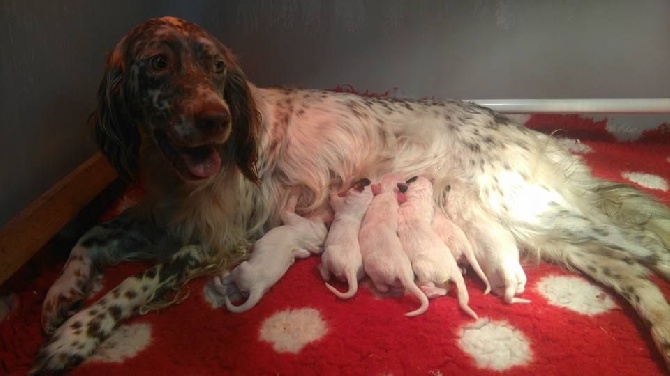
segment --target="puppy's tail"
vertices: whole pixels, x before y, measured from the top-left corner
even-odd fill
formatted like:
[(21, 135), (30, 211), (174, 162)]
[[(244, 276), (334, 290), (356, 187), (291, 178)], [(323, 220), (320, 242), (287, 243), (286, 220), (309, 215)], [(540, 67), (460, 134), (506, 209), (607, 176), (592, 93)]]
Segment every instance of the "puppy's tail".
[[(445, 243), (450, 249), (453, 248), (459, 251), (463, 254), (470, 265), (485, 285), (485, 294), (488, 294), (491, 290), (490, 282), (481, 267), (475, 256), (474, 251), (467, 237), (461, 228), (455, 225), (450, 228), (453, 236), (449, 239), (454, 241), (446, 242)], [(460, 289), (457, 283), (457, 287)]]
[(478, 315), (472, 309), (469, 305), (469, 295), (462, 275), (458, 272), (454, 274), (452, 279), (456, 286), (457, 290), (457, 295), (460, 308), (470, 316), (475, 319), (478, 319)]
[(421, 303), (420, 307), (418, 309), (406, 313), (405, 316), (411, 317), (419, 315), (425, 313), (429, 305), (429, 301), (427, 297), (423, 291), (418, 287), (414, 281), (414, 275), (410, 267), (409, 269), (409, 273), (404, 273), (401, 279), (401, 283), (405, 289), (418, 298)]
[(358, 280), (356, 272), (353, 268), (347, 268), (346, 273), (346, 277), (349, 287), (349, 289), (345, 292), (341, 292), (327, 282), (325, 282), (326, 287), (334, 294), (338, 297), (342, 299), (348, 299), (353, 297), (357, 293), (358, 287)]
[(231, 312), (235, 313), (239, 313), (244, 312), (252, 308), (259, 302), (263, 295), (263, 291), (259, 288), (253, 288), (250, 292), (247, 301), (240, 305), (235, 307), (226, 294), (225, 299), (225, 304), (227, 309)]

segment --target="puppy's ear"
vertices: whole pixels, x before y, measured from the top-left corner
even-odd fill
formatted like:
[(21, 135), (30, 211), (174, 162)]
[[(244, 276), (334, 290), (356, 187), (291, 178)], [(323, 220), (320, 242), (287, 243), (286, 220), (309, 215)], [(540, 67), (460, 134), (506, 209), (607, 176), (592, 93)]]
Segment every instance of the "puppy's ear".
[(90, 116), (88, 121), (93, 133), (94, 140), (111, 165), (115, 168), (120, 177), (134, 182), (137, 178), (140, 140), (139, 131), (129, 112), (124, 95), (123, 85), (125, 70), (125, 64), (122, 51), (124, 43), (119, 43), (115, 50), (108, 56), (106, 69), (98, 90), (97, 107)]
[(232, 64), (229, 68), (226, 79), (224, 90), (224, 98), (231, 112), (232, 130), (230, 143), (235, 161), (239, 169), (246, 178), (255, 183), (260, 183), (256, 166), (258, 158), (257, 142), (260, 135), (261, 119), (247, 81), (246, 77), (242, 71), (236, 64)]
[(357, 191), (362, 192), (365, 188), (367, 186), (371, 184), (371, 181), (367, 178), (362, 178), (354, 184), (354, 187)]

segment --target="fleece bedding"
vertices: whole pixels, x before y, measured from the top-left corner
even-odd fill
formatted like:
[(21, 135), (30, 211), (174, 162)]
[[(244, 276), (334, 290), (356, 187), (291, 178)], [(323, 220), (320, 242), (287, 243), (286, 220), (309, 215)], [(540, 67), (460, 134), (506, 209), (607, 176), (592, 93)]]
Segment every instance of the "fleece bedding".
[[(297, 261), (253, 309), (236, 315), (227, 311), (211, 286), (211, 278), (204, 277), (190, 281), (182, 291), (182, 302), (131, 319), (123, 323), (90, 360), (73, 370), (72, 375), (457, 375), (657, 375), (668, 374), (646, 328), (626, 302), (611, 291), (578, 274), (550, 264), (526, 261), (527, 287), (522, 297), (532, 301), (528, 304), (505, 304), (499, 297), (484, 294), (484, 286), (470, 269), (465, 275), (471, 306), (481, 318), (474, 320), (459, 309), (453, 287), (446, 296), (431, 300), (427, 313), (411, 318), (403, 314), (417, 307), (417, 301), (409, 295), (376, 296), (365, 279), (354, 298), (341, 301), (326, 289), (318, 271), (319, 256)], [(512, 115), (528, 127), (562, 137), (574, 153), (581, 155), (597, 176), (634, 185), (670, 205), (670, 125), (618, 120), (604, 116), (556, 115)], [(46, 257), (50, 262), (31, 262), (0, 289), (0, 375), (25, 375), (42, 341), (40, 314), (42, 299), (64, 265), (67, 249), (57, 257)], [(129, 276), (150, 266), (144, 262), (127, 262), (107, 269), (90, 303)], [(100, 220), (109, 219), (141, 197), (141, 190), (128, 186)], [(669, 298), (670, 284), (654, 278)]]

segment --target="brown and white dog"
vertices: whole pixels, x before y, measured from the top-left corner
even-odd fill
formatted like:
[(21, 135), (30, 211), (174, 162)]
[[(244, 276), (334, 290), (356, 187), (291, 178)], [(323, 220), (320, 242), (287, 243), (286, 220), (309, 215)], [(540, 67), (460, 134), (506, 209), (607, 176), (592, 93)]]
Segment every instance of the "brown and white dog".
[[(79, 241), (59, 280), (46, 296), (43, 312), (44, 329), (54, 333), (38, 355), (34, 372), (69, 368), (86, 359), (120, 322), (148, 301), (156, 300), (202, 270), (223, 260), (276, 225), (289, 193), (295, 186), (302, 191), (297, 211), (304, 215), (327, 208), (329, 194), (365, 177), (395, 172), (405, 177), (423, 175), (433, 180), (436, 208), (449, 216), (467, 235), (493, 288), (509, 302), (524, 289), (525, 276), (517, 259), (521, 248), (529, 256), (577, 269), (621, 294), (647, 323), (660, 352), (670, 364), (670, 306), (647, 274), (652, 271), (667, 279), (670, 275), (670, 211), (654, 199), (630, 187), (594, 178), (585, 164), (553, 137), (523, 127), (484, 107), (458, 101), (378, 99), (318, 90), (258, 88), (247, 79), (230, 50), (196, 24), (168, 17), (148, 20), (129, 31), (111, 52), (99, 91), (98, 105), (90, 120), (99, 147), (122, 177), (144, 182), (147, 195), (139, 207), (112, 222), (97, 225)], [(80, 314), (68, 318), (90, 292), (90, 282), (105, 266), (130, 258), (162, 259), (158, 265), (128, 280)], [(201, 246), (179, 249), (188, 243)], [(446, 187), (452, 187), (447, 200)]]

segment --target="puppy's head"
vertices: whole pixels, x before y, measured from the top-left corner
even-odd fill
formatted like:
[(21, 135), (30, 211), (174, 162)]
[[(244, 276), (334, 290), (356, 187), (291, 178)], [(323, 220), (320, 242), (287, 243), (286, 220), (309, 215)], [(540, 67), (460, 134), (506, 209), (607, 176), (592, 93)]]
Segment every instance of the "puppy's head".
[(141, 143), (149, 143), (166, 159), (183, 180), (197, 180), (209, 178), (226, 168), (236, 168), (250, 180), (256, 181), (257, 142), (260, 120), (248, 83), (233, 54), (220, 42), (197, 25), (171, 17), (164, 17), (143, 22), (125, 35), (108, 57), (106, 70), (99, 88), (97, 107), (90, 119), (96, 141), (104, 154), (122, 177), (133, 180), (137, 178)]

